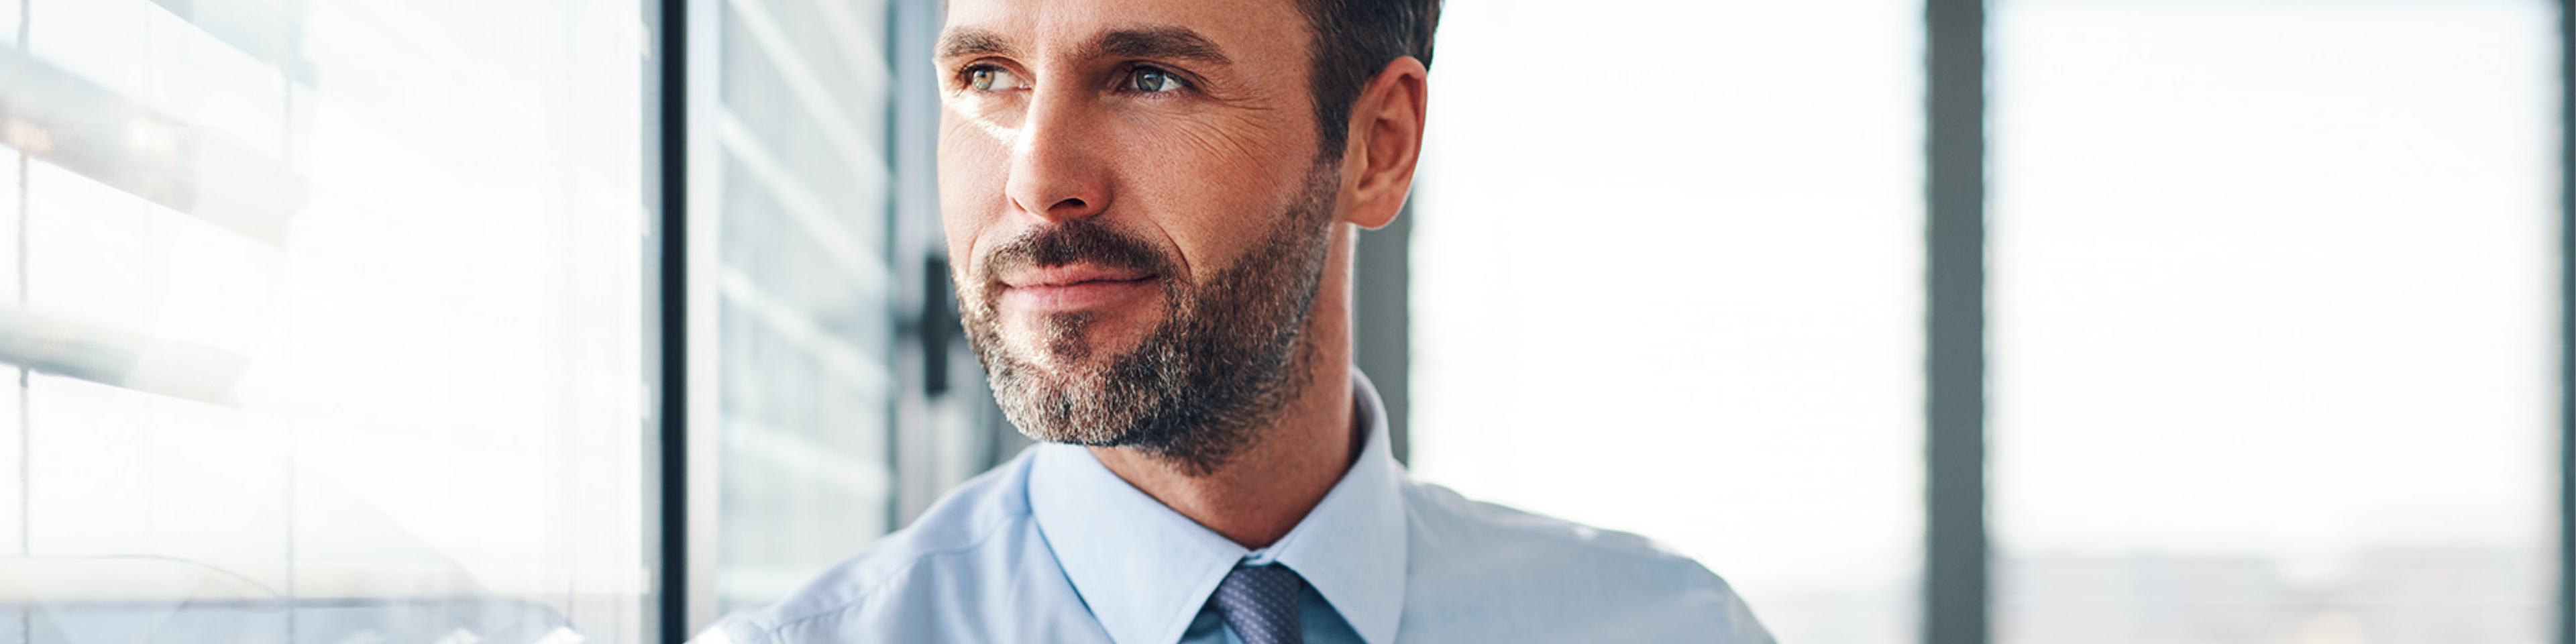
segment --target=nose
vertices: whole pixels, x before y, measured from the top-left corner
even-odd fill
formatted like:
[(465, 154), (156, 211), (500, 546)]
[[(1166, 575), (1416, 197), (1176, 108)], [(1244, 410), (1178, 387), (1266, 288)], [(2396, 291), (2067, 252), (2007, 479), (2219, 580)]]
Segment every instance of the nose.
[(1089, 107), (1073, 100), (1047, 96), (1043, 89), (1034, 92), (1014, 146), (1006, 192), (1017, 209), (1053, 223), (1094, 216), (1104, 211), (1110, 201), (1108, 171), (1102, 158), (1096, 122), (1089, 118)]

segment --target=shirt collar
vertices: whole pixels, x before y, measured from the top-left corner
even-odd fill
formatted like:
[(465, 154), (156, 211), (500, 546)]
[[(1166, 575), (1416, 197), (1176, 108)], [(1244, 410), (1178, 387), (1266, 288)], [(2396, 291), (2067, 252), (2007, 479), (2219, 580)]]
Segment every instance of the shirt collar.
[(1076, 591), (1116, 644), (1170, 644), (1178, 641), (1214, 589), (1236, 564), (1250, 558), (1273, 559), (1301, 575), (1368, 644), (1392, 644), (1404, 598), (1406, 535), (1399, 485), (1401, 472), (1391, 453), (1382, 404), (1368, 380), (1354, 369), (1351, 374), (1357, 427), (1368, 434), (1360, 456), (1326, 496), (1282, 540), (1255, 554), (1174, 511), (1117, 477), (1080, 445), (1042, 444), (1028, 479), (1028, 495), (1041, 532)]

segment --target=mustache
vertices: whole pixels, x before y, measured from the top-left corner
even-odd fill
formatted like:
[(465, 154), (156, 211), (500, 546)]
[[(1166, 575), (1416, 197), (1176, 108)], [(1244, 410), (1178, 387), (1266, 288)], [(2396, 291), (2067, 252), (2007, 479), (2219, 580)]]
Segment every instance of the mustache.
[(1089, 219), (1076, 219), (1059, 224), (1033, 229), (1000, 246), (983, 260), (979, 269), (985, 281), (998, 281), (1000, 275), (1027, 268), (1080, 263), (1089, 263), (1111, 269), (1141, 272), (1169, 278), (1173, 276), (1174, 262), (1150, 243)]

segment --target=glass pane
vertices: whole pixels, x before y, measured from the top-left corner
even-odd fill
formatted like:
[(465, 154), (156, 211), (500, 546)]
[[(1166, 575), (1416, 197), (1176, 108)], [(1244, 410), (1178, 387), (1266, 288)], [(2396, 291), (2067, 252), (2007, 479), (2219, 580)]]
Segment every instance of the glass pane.
[(717, 207), (716, 329), (720, 445), (716, 591), (718, 611), (734, 611), (780, 598), (889, 530), (893, 514), (891, 428), (897, 386), (889, 367), (895, 342), (888, 156), (887, 5), (881, 0), (725, 0), (719, 13), (713, 79), (720, 104), (694, 126), (713, 133), (716, 152), (710, 164)]
[(1653, 538), (1695, 557), (1731, 582), (1782, 642), (1913, 643), (1921, 553), (1921, 4), (1909, 1), (1714, 3), (1673, 1), (1625, 5), (1614, 11), (1567, 11), (1561, 3), (1498, 0), (1448, 4), (1434, 66), (1429, 141), (1413, 212), (1413, 463), (1416, 475), (1474, 497)]
[(2548, 639), (2553, 527), (2557, 109), (2556, 17), (2551, 3), (2529, 0), (2183, 2), (2009, 0), (1995, 13), (1993, 481), (1999, 640), (2006, 643), (2131, 642), (2365, 642), (2538, 643)]
[(643, 16), (635, 2), (30, 0), (1, 7), (25, 37), (0, 50), (1, 212), (0, 363), (0, 595), (0, 641), (64, 642), (641, 642), (648, 636), (650, 583), (644, 441), (644, 154)]

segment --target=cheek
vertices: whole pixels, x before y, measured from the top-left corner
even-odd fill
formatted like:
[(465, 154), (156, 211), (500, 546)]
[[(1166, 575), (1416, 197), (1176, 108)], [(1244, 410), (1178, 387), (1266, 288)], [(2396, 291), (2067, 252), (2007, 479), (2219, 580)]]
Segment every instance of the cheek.
[(1126, 146), (1134, 166), (1166, 179), (1213, 182), (1251, 189), (1288, 166), (1304, 166), (1312, 157), (1313, 144), (1291, 123), (1281, 122), (1277, 110), (1230, 110), (1195, 114), (1144, 114), (1128, 120), (1121, 140), (1150, 144)]
[(990, 231), (1006, 212), (1008, 203), (1006, 195), (1008, 161), (1007, 152), (999, 143), (970, 125), (962, 124), (954, 115), (944, 118), (937, 157), (936, 181), (943, 226), (952, 263), (970, 267), (981, 236)]
[(1312, 156), (1312, 143), (1278, 135), (1277, 128), (1226, 122), (1232, 129), (1174, 127), (1164, 138), (1168, 143), (1135, 151), (1124, 166), (1143, 170), (1135, 174), (1137, 183), (1129, 187), (1130, 203), (1143, 202), (1161, 229), (1182, 254), (1193, 282), (1202, 284), (1249, 252), (1292, 207), (1291, 200), (1303, 193)]

